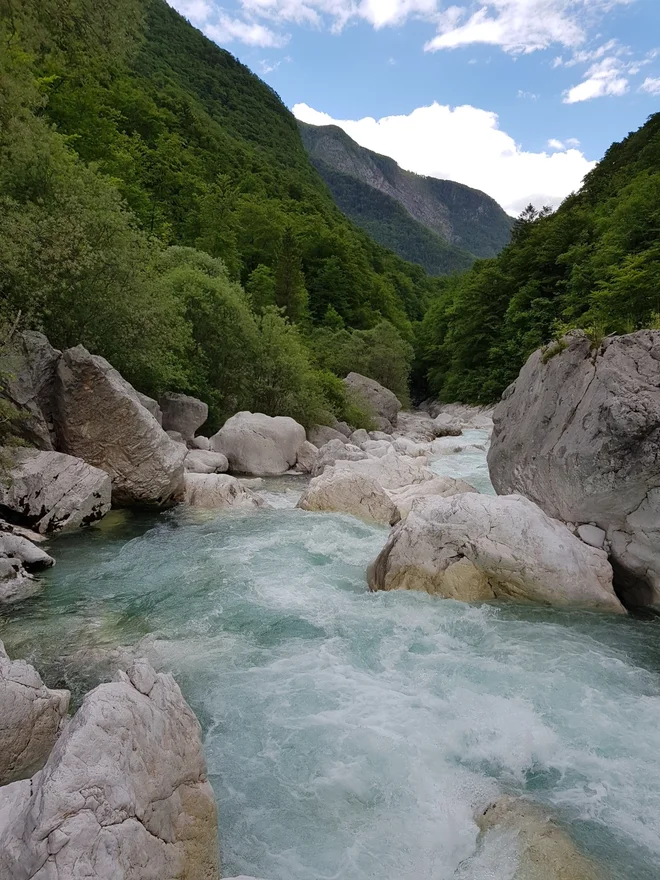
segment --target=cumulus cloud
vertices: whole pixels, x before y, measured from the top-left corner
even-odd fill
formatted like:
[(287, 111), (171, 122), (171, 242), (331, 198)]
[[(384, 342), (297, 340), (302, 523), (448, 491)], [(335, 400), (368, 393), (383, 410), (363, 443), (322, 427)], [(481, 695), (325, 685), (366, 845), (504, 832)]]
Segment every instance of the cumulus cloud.
[(660, 77), (647, 77), (644, 81), (641, 86), (641, 90), (646, 92), (652, 95), (660, 95)]
[(566, 105), (586, 101), (605, 96), (621, 96), (627, 92), (629, 80), (626, 75), (629, 66), (622, 63), (618, 57), (608, 57), (594, 64), (588, 69), (582, 82), (566, 91), (563, 100)]
[(377, 120), (369, 117), (357, 120), (338, 120), (305, 104), (294, 105), (293, 112), (300, 120), (319, 125), (337, 124), (362, 146), (391, 157), (403, 168), (424, 175), (454, 180), (484, 191), (494, 198), (512, 215), (517, 215), (530, 201), (538, 207), (547, 204), (556, 206), (571, 192), (579, 188), (584, 176), (595, 164), (567, 141), (551, 152), (532, 152), (523, 150), (509, 134), (499, 128), (497, 114), (468, 105), (453, 107), (434, 103), (403, 115), (385, 117)]

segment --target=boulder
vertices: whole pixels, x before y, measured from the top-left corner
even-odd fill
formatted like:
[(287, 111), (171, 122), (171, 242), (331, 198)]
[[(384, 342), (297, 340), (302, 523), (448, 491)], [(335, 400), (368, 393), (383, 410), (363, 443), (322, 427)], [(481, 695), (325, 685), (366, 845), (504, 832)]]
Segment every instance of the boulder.
[(417, 483), (389, 492), (397, 507), (399, 515), (396, 519), (403, 519), (409, 514), (415, 501), (419, 498), (432, 496), (444, 498), (468, 492), (478, 492), (475, 488), (462, 480), (446, 476), (436, 476), (421, 483)]
[(419, 406), (423, 409), (434, 419), (441, 415), (457, 422), (463, 430), (468, 429), (475, 429), (491, 431), (493, 427), (493, 406), (477, 406), (456, 403), (448, 404), (443, 404), (436, 401), (426, 401)]
[(65, 690), (52, 690), (46, 687), (35, 669), (23, 660), (10, 661), (0, 640), (0, 786), (31, 776), (42, 767), (51, 751), (67, 716), (70, 694)]
[(362, 519), (388, 525), (397, 517), (396, 506), (382, 487), (370, 476), (337, 469), (329, 466), (321, 475), (313, 478), (297, 505), (301, 509), (311, 511), (339, 512), (352, 515)]
[(407, 437), (402, 436), (395, 439), (392, 445), (393, 449), (400, 454), (415, 458), (425, 456), (429, 454), (430, 448), (428, 444), (420, 443)]
[(171, 675), (156, 674), (145, 660), (135, 662), (126, 673), (118, 672), (114, 682), (98, 686), (86, 696), (80, 709), (60, 736), (43, 769), (31, 779), (0, 790), (0, 876), (16, 880), (93, 877), (97, 880), (136, 880), (176, 878), (195, 880), (217, 880), (219, 873), (216, 807), (211, 787), (207, 780), (200, 726)]
[(75, 529), (98, 520), (111, 509), (111, 479), (106, 472), (72, 456), (57, 452), (19, 448), (7, 453), (10, 463), (7, 473), (0, 479), (0, 507), (10, 512), (13, 518), (19, 518), (26, 525), (42, 533)]
[(176, 393), (165, 393), (159, 401), (162, 412), (162, 426), (167, 431), (178, 431), (187, 443), (193, 440), (196, 431), (206, 422), (208, 416), (208, 405), (202, 401), (188, 395)]
[(460, 422), (448, 413), (444, 412), (438, 415), (432, 422), (433, 433), (435, 437), (456, 436), (460, 436), (463, 430)]
[(441, 597), (466, 601), (506, 599), (625, 613), (612, 588), (612, 571), (605, 553), (585, 544), (558, 521), (551, 519), (532, 502), (520, 496), (490, 496), (466, 492), (446, 498), (423, 498), (415, 502), (409, 515), (392, 532), (384, 549), (369, 570), (369, 584), (372, 590), (406, 589), (423, 590)]
[(337, 440), (345, 443), (348, 442), (348, 438), (343, 432), (331, 427), (318, 425), (311, 428), (307, 433), (307, 439), (318, 448), (322, 447), (331, 440)]
[(371, 440), (371, 439), (363, 444), (361, 448), (367, 455), (379, 458), (385, 455), (392, 450), (392, 443), (378, 440)]
[(398, 414), (397, 420), (396, 433), (399, 437), (405, 437), (413, 441), (423, 443), (432, 441), (436, 435), (433, 426), (433, 421), (428, 413), (422, 411), (402, 412)]
[(556, 824), (547, 810), (525, 799), (504, 796), (476, 814), (475, 819), (482, 835), (496, 829), (510, 835), (514, 839), (517, 853), (517, 868), (512, 880), (597, 880), (600, 876), (594, 863), (581, 854), (568, 834)]
[(151, 413), (158, 423), (158, 424), (162, 426), (162, 421), (163, 417), (161, 409), (158, 403), (155, 399), (136, 391), (137, 396), (141, 404), (147, 411)]
[(393, 432), (394, 428), (393, 424), (389, 422), (389, 420), (383, 417), (379, 416), (375, 416), (372, 421), (378, 433), (383, 433), (390, 436)]
[(605, 338), (596, 349), (582, 331), (572, 331), (560, 341), (532, 354), (514, 383), (505, 392), (495, 412), (495, 426), (488, 458), (491, 479), (498, 493), (518, 492), (533, 500), (549, 515), (575, 524), (594, 523), (608, 534), (619, 594), (630, 604), (660, 604), (660, 347), (660, 331), (645, 330), (625, 336)]
[(206, 437), (200, 435), (193, 438), (190, 445), (194, 448), (204, 451), (210, 451), (210, 440)]
[(370, 431), (369, 436), (372, 440), (377, 441), (381, 441), (389, 443), (392, 443), (393, 439), (391, 433), (387, 433), (382, 431)]
[(245, 486), (237, 479), (226, 474), (208, 474), (186, 473), (185, 478), (185, 502), (191, 506), (209, 509), (224, 509), (228, 508), (243, 509), (255, 509), (268, 506), (264, 500)]
[(43, 450), (55, 449), (52, 419), (55, 371), (61, 352), (53, 348), (42, 333), (27, 331), (16, 336), (0, 353), (0, 374), (5, 380), (0, 394), (14, 404), (22, 416), (15, 428), (16, 433), (31, 445)]
[(400, 456), (395, 451), (391, 451), (379, 458), (370, 458), (363, 460), (354, 461), (336, 460), (335, 468), (339, 470), (347, 470), (370, 477), (384, 489), (389, 492), (403, 487), (433, 479), (436, 475), (427, 467), (425, 460)]
[(297, 455), (296, 470), (302, 473), (311, 473), (316, 462), (319, 451), (315, 445), (308, 441), (305, 441), (300, 448)]
[(224, 473), (228, 470), (229, 466), (227, 458), (221, 453), (193, 449), (187, 453), (184, 461), (184, 465), (186, 472), (203, 474)]
[(350, 436), (353, 432), (353, 428), (344, 421), (336, 421), (334, 424), (334, 428), (348, 439)]
[(315, 462), (311, 472), (314, 477), (320, 475), (326, 467), (332, 466), (337, 460), (357, 461), (367, 459), (367, 454), (358, 447), (351, 444), (344, 443), (338, 440), (331, 440), (323, 446), (319, 448)]
[(364, 429), (358, 429), (352, 433), (349, 439), (351, 444), (355, 446), (362, 447), (363, 443), (369, 442), (370, 438), (368, 432)]
[(387, 423), (390, 428), (396, 424), (398, 414), (401, 409), (401, 404), (396, 396), (389, 390), (376, 381), (355, 372), (350, 372), (344, 380), (345, 385), (351, 398), (359, 405), (367, 410), (376, 419), (381, 421), (377, 425), (377, 429), (387, 431), (387, 427), (383, 427), (382, 423)]
[(211, 439), (211, 450), (223, 453), (228, 458), (230, 469), (235, 472), (260, 476), (274, 476), (283, 474), (296, 464), (298, 454), (306, 439), (305, 429), (290, 417), (271, 417), (260, 413), (240, 412), (228, 419), (224, 425)]
[(187, 449), (187, 444), (185, 439), (181, 433), (177, 431), (173, 430), (169, 430), (165, 432), (169, 438), (174, 442), (178, 444), (183, 444)]
[(590, 524), (582, 524), (577, 529), (577, 533), (580, 539), (591, 546), (601, 549), (603, 549), (606, 541), (606, 534), (604, 530)]
[(62, 450), (106, 471), (111, 476), (113, 501), (118, 506), (137, 504), (161, 507), (179, 500), (183, 489), (183, 464), (185, 449), (172, 441), (141, 403), (136, 392), (105, 359), (92, 355), (81, 345), (63, 352), (57, 367), (55, 421), (59, 445)]

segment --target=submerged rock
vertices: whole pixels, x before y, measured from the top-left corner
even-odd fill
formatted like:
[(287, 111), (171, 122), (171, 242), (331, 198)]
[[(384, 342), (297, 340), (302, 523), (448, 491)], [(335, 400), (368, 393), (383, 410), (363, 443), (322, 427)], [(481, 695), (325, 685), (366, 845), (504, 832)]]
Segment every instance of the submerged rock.
[(572, 331), (561, 341), (532, 354), (515, 381), (505, 392), (495, 412), (495, 427), (488, 459), (492, 483), (500, 494), (518, 492), (533, 500), (549, 515), (574, 524), (594, 523), (606, 532), (621, 594), (633, 604), (660, 604), (660, 357), (660, 331), (646, 330), (620, 337), (607, 337), (596, 349), (582, 331)]
[(396, 506), (384, 489), (370, 476), (349, 471), (339, 471), (333, 467), (327, 467), (321, 475), (313, 478), (296, 506), (304, 510), (346, 513), (366, 520), (388, 525), (394, 520), (398, 518)]
[(0, 505), (28, 526), (40, 532), (72, 530), (91, 523), (99, 519), (111, 509), (111, 482), (107, 472), (73, 456), (51, 451), (42, 451), (20, 448), (7, 453), (10, 459), (9, 471), (0, 481)]
[(185, 502), (191, 506), (210, 509), (223, 509), (227, 508), (246, 509), (255, 509), (268, 506), (265, 501), (235, 478), (226, 474), (208, 474), (186, 473), (185, 478)]
[(612, 571), (605, 553), (583, 543), (561, 523), (548, 517), (532, 502), (519, 496), (493, 496), (468, 493), (445, 498), (424, 498), (415, 502), (408, 517), (393, 530), (384, 549), (369, 569), (368, 579), (371, 590), (392, 589), (423, 590), (441, 597), (467, 601), (504, 599), (625, 613), (612, 588)]
[(131, 880), (187, 878), (194, 880), (217, 880), (219, 873), (216, 807), (211, 787), (207, 781), (200, 726), (171, 675), (157, 674), (145, 660), (135, 662), (126, 673), (118, 672), (116, 680), (92, 690), (55, 745), (43, 769), (30, 780), (0, 788), (0, 876), (14, 879), (95, 877), (101, 880)]
[(59, 734), (67, 714), (70, 696), (67, 690), (52, 690), (46, 687), (34, 667), (22, 660), (11, 661), (0, 640), (0, 786), (29, 777), (42, 767), (51, 751)]
[(175, 431), (181, 434), (185, 442), (189, 442), (193, 440), (195, 433), (206, 421), (208, 417), (208, 405), (199, 399), (188, 395), (169, 392), (162, 396), (159, 402), (162, 413), (162, 426), (167, 431)]
[(161, 507), (179, 500), (183, 490), (183, 462), (186, 452), (182, 446), (173, 442), (143, 405), (133, 387), (103, 358), (92, 355), (81, 345), (63, 352), (57, 368), (55, 421), (60, 448), (106, 471), (111, 476), (113, 502), (120, 506), (136, 504)]
[(351, 372), (344, 378), (344, 383), (350, 395), (357, 404), (365, 408), (377, 421), (377, 428), (386, 432), (396, 424), (398, 414), (401, 409), (401, 404), (396, 395), (376, 381), (355, 372)]
[(496, 829), (514, 834), (518, 865), (513, 880), (597, 880), (600, 876), (594, 864), (580, 853), (569, 835), (554, 822), (551, 815), (541, 807), (527, 800), (504, 795), (474, 817), (482, 835)]
[(226, 455), (231, 470), (238, 473), (251, 474), (257, 476), (275, 476), (283, 474), (295, 466), (298, 454), (306, 440), (305, 428), (290, 417), (271, 417), (260, 413), (240, 412), (226, 421), (222, 428), (211, 439), (211, 449)]

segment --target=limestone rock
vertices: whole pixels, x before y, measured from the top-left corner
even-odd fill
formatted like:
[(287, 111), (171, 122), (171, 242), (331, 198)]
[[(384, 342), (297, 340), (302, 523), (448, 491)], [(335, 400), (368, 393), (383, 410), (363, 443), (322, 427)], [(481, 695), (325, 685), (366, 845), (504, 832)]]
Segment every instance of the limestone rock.
[(369, 442), (370, 438), (368, 432), (363, 429), (358, 429), (350, 435), (349, 441), (352, 445), (357, 446), (361, 448), (364, 443)]
[(255, 509), (268, 506), (265, 501), (235, 478), (225, 474), (208, 474), (186, 473), (185, 478), (185, 500), (190, 506), (211, 509)]
[(612, 588), (612, 571), (605, 553), (583, 543), (561, 523), (548, 517), (533, 503), (519, 496), (489, 496), (471, 492), (445, 498), (423, 498), (415, 502), (409, 515), (392, 532), (385, 547), (368, 572), (370, 589), (421, 589), (441, 597), (470, 601), (502, 598), (625, 613)]
[(61, 352), (53, 348), (42, 333), (27, 331), (20, 334), (0, 352), (0, 373), (6, 378), (2, 394), (19, 409), (22, 419), (16, 427), (18, 434), (31, 445), (43, 450), (55, 449), (52, 421), (54, 380), (57, 365)]
[(204, 451), (210, 451), (210, 440), (206, 437), (200, 435), (193, 438), (191, 442), (191, 447)]
[(67, 714), (70, 696), (67, 690), (51, 690), (44, 685), (37, 671), (23, 660), (10, 661), (0, 640), (0, 786), (29, 777), (42, 767), (55, 743)]
[(155, 399), (136, 391), (136, 393), (140, 402), (145, 409), (152, 414), (161, 427), (163, 417), (161, 409), (158, 403)]
[(231, 471), (258, 476), (272, 476), (281, 475), (294, 466), (299, 452), (306, 439), (305, 429), (292, 418), (284, 417), (271, 417), (260, 413), (240, 412), (230, 418), (224, 425), (211, 439), (211, 450), (225, 454), (228, 459)]
[(371, 440), (371, 439), (362, 445), (362, 450), (369, 456), (379, 458), (385, 455), (392, 450), (392, 443), (379, 440)]
[(183, 487), (183, 462), (186, 450), (171, 440), (141, 403), (135, 391), (105, 359), (92, 355), (81, 345), (63, 352), (57, 367), (55, 420), (60, 449), (108, 472), (112, 480), (113, 502), (120, 506), (134, 504), (164, 506), (180, 499)]
[(459, 421), (448, 413), (444, 412), (438, 415), (432, 422), (435, 437), (458, 436), (462, 435), (462, 427)]
[(305, 441), (299, 449), (296, 464), (296, 470), (302, 473), (311, 473), (316, 462), (319, 451), (315, 445), (308, 441)]
[(396, 506), (384, 489), (371, 476), (336, 469), (328, 466), (321, 475), (312, 479), (307, 489), (299, 501), (297, 507), (310, 511), (324, 511), (345, 513), (367, 520), (388, 525), (397, 517)]
[(577, 529), (577, 533), (581, 540), (590, 545), (599, 549), (603, 549), (606, 538), (606, 534), (604, 530), (589, 524), (582, 524)]
[(357, 461), (367, 459), (367, 454), (358, 447), (351, 444), (347, 444), (337, 440), (331, 440), (323, 446), (319, 448), (311, 473), (315, 477), (323, 473), (325, 468), (333, 465), (337, 460)]
[(111, 509), (111, 485), (109, 475), (102, 470), (72, 456), (56, 452), (20, 448), (11, 451), (9, 471), (0, 481), (0, 506), (5, 508), (27, 525), (39, 532), (70, 530), (89, 524), (99, 519)]
[(376, 428), (379, 433), (384, 433), (388, 435), (392, 434), (394, 430), (394, 426), (389, 420), (384, 417), (379, 416), (375, 416), (372, 421)]
[(350, 438), (350, 436), (353, 432), (353, 428), (352, 428), (344, 421), (336, 421), (333, 427), (347, 438)]
[(400, 456), (393, 450), (379, 458), (369, 458), (364, 460), (352, 461), (337, 460), (335, 466), (336, 470), (347, 470), (370, 477), (384, 489), (389, 492), (403, 487), (433, 479), (436, 475), (426, 466), (425, 460)]
[[(355, 372), (350, 372), (343, 381), (351, 397), (360, 405), (367, 409), (375, 418), (387, 423), (391, 427), (396, 424), (397, 416), (401, 408), (401, 404), (396, 396), (389, 390), (376, 381)], [(387, 428), (378, 423), (378, 428), (387, 432)]]
[(348, 437), (342, 432), (334, 428), (327, 426), (322, 426), (318, 425), (311, 428), (307, 433), (307, 439), (319, 449), (331, 440), (337, 440), (344, 443), (348, 442)]
[(405, 437), (412, 441), (422, 443), (430, 442), (437, 436), (434, 429), (433, 421), (428, 413), (422, 411), (402, 412), (398, 413), (396, 431), (396, 435), (400, 437)]
[(187, 444), (185, 439), (183, 435), (178, 431), (172, 430), (168, 430), (164, 433), (174, 442), (178, 444), (182, 444), (187, 450)]
[(202, 401), (189, 395), (174, 393), (165, 393), (159, 401), (162, 412), (162, 426), (167, 431), (178, 431), (187, 443), (193, 440), (196, 431), (206, 422), (208, 416), (208, 405)]
[(403, 519), (409, 514), (415, 501), (419, 498), (428, 496), (445, 498), (454, 495), (470, 492), (475, 493), (476, 489), (464, 481), (446, 476), (436, 476), (421, 483), (417, 483), (389, 492), (397, 507), (399, 515), (398, 519)]
[(389, 443), (392, 443), (393, 439), (392, 434), (381, 431), (369, 431), (369, 436), (372, 440), (377, 441), (381, 441)]
[(515, 382), (508, 388), (495, 412), (495, 426), (488, 461), (493, 484), (499, 493), (519, 492), (536, 502), (545, 512), (566, 522), (596, 524), (607, 533), (620, 592), (633, 604), (660, 604), (660, 347), (660, 331), (643, 330), (626, 336), (606, 338), (595, 350), (585, 334), (574, 330), (560, 342), (532, 354)]
[(184, 462), (185, 471), (202, 474), (225, 473), (229, 467), (228, 459), (221, 453), (194, 449), (187, 452)]
[(513, 880), (598, 880), (599, 874), (593, 862), (581, 854), (567, 833), (557, 825), (546, 810), (529, 801), (504, 795), (474, 817), (483, 835), (496, 828), (515, 835), (518, 863)]
[(400, 454), (415, 458), (422, 457), (428, 455), (430, 451), (429, 445), (417, 442), (407, 437), (397, 437), (392, 444), (394, 450)]
[(28, 783), (18, 782), (0, 791), (0, 876), (20, 880), (90, 877), (100, 880), (132, 880), (188, 878), (192, 880), (216, 880), (219, 876), (216, 805), (206, 774), (200, 726), (171, 675), (156, 674), (145, 661), (137, 661), (126, 673), (118, 672), (116, 680), (92, 690), (58, 740), (45, 765)]

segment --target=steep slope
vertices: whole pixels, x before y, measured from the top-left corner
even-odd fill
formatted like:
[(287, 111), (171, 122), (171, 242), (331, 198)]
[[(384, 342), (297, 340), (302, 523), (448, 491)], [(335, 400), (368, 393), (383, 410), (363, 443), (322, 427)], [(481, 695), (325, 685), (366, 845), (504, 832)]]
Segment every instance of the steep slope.
[[(330, 188), (343, 212), (381, 241), (386, 236), (390, 248), (400, 229), (401, 246), (393, 248), (401, 254), (403, 245), (408, 247), (413, 226), (404, 223), (402, 214), (389, 205), (386, 209), (387, 223), (380, 224), (380, 213), (387, 204), (383, 199), (368, 199), (366, 187), (397, 202), (410, 220), (434, 234), (445, 246), (446, 258), (454, 259), (459, 269), (466, 252), (481, 258), (495, 256), (508, 242), (513, 221), (494, 200), (481, 192), (455, 182), (420, 176), (403, 170), (391, 159), (359, 146), (342, 130), (335, 126), (313, 126), (299, 121), (303, 141), (313, 163)], [(421, 253), (428, 249), (430, 240), (418, 229)], [(449, 252), (447, 245), (455, 249)]]

